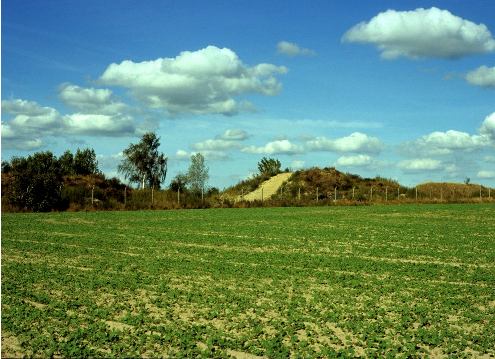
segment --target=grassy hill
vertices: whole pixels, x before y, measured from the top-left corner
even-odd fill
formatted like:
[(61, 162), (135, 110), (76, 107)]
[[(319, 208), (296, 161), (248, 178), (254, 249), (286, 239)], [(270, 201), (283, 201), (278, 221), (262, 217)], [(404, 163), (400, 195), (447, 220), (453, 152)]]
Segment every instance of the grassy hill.
[[(480, 187), (483, 198), (493, 197), (491, 191), (486, 187), (475, 184), (451, 183), (426, 183), (420, 184), (415, 187), (409, 187), (402, 185), (396, 181), (378, 176), (374, 178), (364, 178), (355, 174), (342, 172), (332, 167), (324, 168), (312, 168), (296, 171), (272, 198), (272, 200), (289, 201), (296, 200), (304, 202), (317, 200), (324, 201), (342, 200), (363, 202), (370, 201), (376, 202), (397, 200), (426, 201), (473, 201), (480, 198)], [(264, 181), (269, 178), (265, 176), (254, 176), (226, 189), (223, 194), (232, 198), (254, 191)]]

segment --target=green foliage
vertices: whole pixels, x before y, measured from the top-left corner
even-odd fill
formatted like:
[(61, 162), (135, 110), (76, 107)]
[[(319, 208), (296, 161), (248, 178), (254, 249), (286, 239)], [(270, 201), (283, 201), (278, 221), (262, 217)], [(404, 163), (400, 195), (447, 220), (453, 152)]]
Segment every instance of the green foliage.
[(160, 188), (160, 184), (165, 180), (167, 172), (167, 159), (163, 153), (159, 153), (160, 140), (155, 133), (150, 132), (143, 135), (140, 142), (136, 144), (131, 144), (123, 152), (124, 158), (118, 168), (118, 171), (123, 174), (126, 179), (133, 183), (137, 183), (142, 188), (148, 187)]
[(48, 211), (59, 208), (61, 204), (61, 200), (62, 174), (56, 158), (51, 152), (39, 152), (25, 158), (21, 157), (13, 158), (10, 163), (9, 174), (9, 182), (5, 196), (6, 200), (13, 206), (18, 208), (37, 212), (44, 211)]
[(200, 153), (197, 153), (191, 156), (191, 162), (187, 174), (187, 182), (188, 186), (192, 193), (199, 194), (206, 189), (208, 178), (209, 180), (209, 169), (206, 165), (204, 156)]
[(493, 205), (443, 205), (297, 208), (258, 208), (241, 210), (108, 212), (101, 213), (2, 214), (2, 338), (2, 357), (226, 357), (241, 353), (277, 358), (298, 357), (424, 357), (442, 355), (456, 357), (491, 357), (495, 355), (495, 267), (495, 215)]
[(71, 171), (69, 166), (70, 162), (70, 158), (69, 151), (67, 151), (61, 156), (60, 160), (64, 162), (60, 163), (65, 166), (61, 168), (68, 170), (70, 175), (72, 173), (78, 175), (92, 175), (100, 173), (98, 167), (98, 163), (94, 149), (87, 148), (83, 150), (77, 149), (76, 153), (73, 159), (73, 171)]
[(281, 163), (278, 159), (270, 158), (263, 157), (259, 162), (258, 165), (258, 170), (260, 174), (260, 175), (265, 176), (271, 176), (269, 177), (276, 175), (281, 172)]
[(74, 156), (70, 150), (66, 150), (58, 159), (60, 168), (63, 175), (67, 176), (76, 174), (75, 173), (74, 158)]
[(180, 190), (182, 193), (186, 190), (188, 182), (188, 176), (184, 174), (178, 173), (172, 180), (169, 187), (172, 191), (176, 192)]

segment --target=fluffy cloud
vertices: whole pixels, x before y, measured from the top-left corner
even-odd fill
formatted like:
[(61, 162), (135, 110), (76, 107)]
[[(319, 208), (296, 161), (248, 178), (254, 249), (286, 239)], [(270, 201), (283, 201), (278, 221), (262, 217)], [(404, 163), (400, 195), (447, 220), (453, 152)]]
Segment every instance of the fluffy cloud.
[(480, 135), (488, 137), (492, 141), (495, 143), (495, 112), (493, 112), (493, 113), (487, 116), (483, 122), (480, 129)]
[(373, 164), (373, 158), (368, 155), (358, 154), (360, 155), (348, 156), (343, 156), (338, 158), (336, 162), (337, 167), (338, 166), (349, 167), (364, 167)]
[(244, 65), (235, 52), (229, 49), (209, 46), (203, 49), (193, 52), (187, 51), (181, 52), (176, 58), (160, 58), (151, 61), (135, 62), (128, 60), (124, 61), (119, 64), (114, 63), (109, 66), (100, 77), (100, 82), (109, 85), (121, 86), (130, 89), (134, 96), (152, 108), (165, 109), (171, 114), (184, 113), (199, 114), (218, 113), (226, 115), (233, 115), (240, 111), (252, 108), (252, 105), (246, 102), (238, 102), (234, 98), (243, 94), (254, 93), (265, 95), (277, 95), (281, 89), (281, 85), (274, 75), (287, 73), (287, 68), (264, 63), (251, 67)]
[(482, 170), (477, 173), (477, 177), (481, 179), (494, 179), (495, 177), (495, 171), (483, 170)]
[(240, 148), (241, 142), (248, 138), (247, 132), (237, 129), (228, 129), (222, 134), (217, 136), (213, 139), (209, 139), (204, 141), (193, 144), (191, 147), (195, 150), (200, 152), (205, 151), (224, 151), (230, 149), (236, 148)]
[(246, 153), (257, 154), (296, 154), (304, 152), (304, 150), (302, 146), (291, 143), (289, 140), (286, 139), (282, 140), (278, 140), (270, 142), (265, 145), (260, 147), (252, 146), (245, 147), (241, 151)]
[(448, 155), (458, 151), (472, 151), (487, 146), (489, 143), (489, 139), (484, 135), (471, 135), (468, 133), (454, 130), (450, 130), (445, 132), (435, 131), (405, 145), (406, 151), (411, 153), (434, 156), (437, 155)]
[(128, 116), (115, 116), (100, 114), (88, 114), (76, 113), (65, 116), (63, 120), (66, 131), (72, 134), (106, 136), (115, 136), (131, 134), (135, 132), (134, 122), (132, 118)]
[(4, 148), (12, 148), (24, 150), (32, 150), (41, 148), (44, 144), (44, 138), (55, 136), (92, 135), (111, 136), (118, 136), (131, 134), (135, 132), (133, 119), (129, 116), (121, 114), (112, 115), (77, 113), (66, 115), (62, 115), (54, 108), (42, 106), (35, 102), (18, 99), (2, 101), (2, 111), (5, 116), (2, 122), (2, 137)]
[(220, 139), (232, 141), (242, 141), (248, 138), (249, 136), (247, 132), (243, 130), (237, 129), (227, 129), (223, 134), (219, 136)]
[(13, 116), (10, 121), (4, 121), (5, 117), (3, 115), (2, 126), (2, 140), (4, 148), (12, 148), (24, 150), (32, 150), (41, 148), (43, 145), (42, 137), (49, 135), (54, 135), (59, 129), (61, 125), (61, 116), (56, 110), (50, 107), (43, 107), (35, 102), (18, 99), (13, 100), (6, 100), (2, 101), (2, 113)]
[(421, 158), (419, 159), (406, 160), (399, 162), (398, 167), (406, 172), (419, 172), (439, 170), (442, 169), (442, 162), (438, 160), (427, 158)]
[(124, 112), (128, 108), (125, 104), (114, 99), (111, 90), (107, 89), (84, 88), (67, 83), (60, 86), (59, 94), (60, 99), (67, 105), (83, 113), (88, 113), (112, 115)]
[(325, 137), (320, 137), (307, 141), (306, 145), (309, 150), (318, 151), (347, 152), (376, 153), (379, 153), (383, 147), (383, 145), (379, 139), (375, 137), (371, 137), (365, 134), (359, 132), (355, 132), (348, 136), (336, 139), (329, 139)]
[(280, 41), (277, 45), (277, 52), (281, 54), (293, 57), (296, 56), (312, 56), (316, 55), (316, 52), (310, 49), (300, 47), (300, 46), (295, 43), (293, 43), (286, 41)]
[(400, 57), (419, 58), (428, 57), (454, 59), (473, 54), (491, 52), (495, 50), (495, 40), (485, 24), (477, 24), (454, 15), (448, 11), (433, 7), (429, 9), (420, 8), (412, 11), (400, 11), (390, 10), (380, 13), (367, 22), (362, 22), (354, 26), (344, 34), (343, 41), (349, 42), (368, 43), (376, 45), (381, 52), (381, 56), (386, 59), (394, 59)]
[(495, 67), (482, 66), (466, 74), (466, 79), (470, 84), (483, 87), (491, 88), (495, 88)]

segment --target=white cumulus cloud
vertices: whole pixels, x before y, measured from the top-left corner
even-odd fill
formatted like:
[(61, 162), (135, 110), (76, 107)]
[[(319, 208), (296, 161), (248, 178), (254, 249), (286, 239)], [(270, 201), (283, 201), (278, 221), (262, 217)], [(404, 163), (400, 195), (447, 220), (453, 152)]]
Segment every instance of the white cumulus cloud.
[(277, 52), (281, 54), (293, 57), (296, 56), (313, 56), (317, 53), (313, 50), (301, 47), (298, 44), (286, 41), (280, 41), (277, 45)]
[(495, 177), (495, 171), (485, 170), (481, 170), (477, 173), (477, 177), (481, 179), (494, 179)]
[(422, 172), (427, 171), (438, 170), (442, 169), (442, 162), (438, 160), (434, 159), (426, 158), (419, 158), (421, 159), (404, 160), (398, 163), (399, 168), (406, 172)]
[(250, 67), (242, 62), (235, 52), (227, 48), (219, 48), (212, 45), (197, 51), (184, 51), (174, 58), (159, 58), (151, 61), (135, 62), (129, 60), (109, 65), (100, 78), (100, 82), (104, 84), (124, 87), (130, 89), (134, 96), (152, 108), (163, 109), (172, 114), (184, 113), (197, 114), (217, 113), (227, 115), (232, 115), (244, 110), (252, 109), (252, 105), (245, 101), (239, 101), (235, 98), (244, 94), (256, 93), (269, 96), (278, 94), (282, 87), (276, 76), (287, 72), (286, 67), (263, 63)]
[(380, 13), (367, 22), (362, 22), (354, 26), (344, 34), (342, 41), (375, 44), (381, 52), (381, 56), (386, 59), (394, 59), (399, 57), (418, 58), (423, 58), (427, 57), (452, 59), (474, 54), (491, 52), (495, 50), (495, 40), (487, 27), (483, 24), (477, 24), (455, 15), (448, 11), (433, 7), (429, 9), (420, 8), (410, 11), (401, 11), (389, 10)]
[(316, 151), (348, 152), (375, 153), (380, 152), (383, 147), (382, 143), (378, 138), (369, 136), (363, 133), (355, 132), (348, 136), (335, 139), (329, 139), (325, 137), (320, 137), (307, 141), (306, 145), (309, 150)]
[(63, 118), (63, 122), (66, 129), (72, 134), (107, 136), (111, 136), (127, 134), (132, 134), (135, 130), (133, 119), (127, 116), (115, 116), (100, 114), (91, 114), (75, 113), (66, 116)]
[(425, 135), (414, 141), (406, 143), (405, 147), (408, 152), (418, 154), (434, 156), (439, 155), (448, 155), (460, 151), (471, 151), (483, 148), (489, 145), (490, 141), (486, 135), (472, 135), (468, 133), (454, 130), (449, 130), (445, 132), (437, 131)]
[(242, 149), (241, 151), (246, 153), (257, 154), (296, 154), (304, 152), (304, 150), (302, 146), (293, 143), (286, 139), (278, 140), (270, 142), (263, 146), (249, 146)]
[(348, 156), (342, 156), (337, 159), (336, 164), (337, 166), (348, 167), (363, 167), (371, 165), (373, 163), (373, 159), (371, 156), (367, 155), (359, 154), (360, 155)]
[(198, 142), (192, 145), (191, 144), (191, 148), (199, 152), (214, 152), (217, 157), (227, 157), (227, 153), (225, 151), (241, 147), (241, 143), (249, 137), (247, 132), (243, 130), (237, 129), (228, 129), (222, 134), (217, 136), (213, 139), (208, 139), (204, 141)]
[(480, 131), (481, 135), (484, 136), (489, 137), (495, 144), (495, 112), (493, 112), (493, 113), (487, 116), (484, 120), (481, 126)]
[(466, 74), (466, 79), (470, 84), (483, 87), (490, 88), (495, 88), (495, 67), (482, 66)]
[(112, 91), (108, 89), (85, 88), (72, 84), (66, 83), (61, 85), (59, 91), (59, 97), (65, 104), (83, 113), (105, 114), (107, 115), (120, 113), (126, 110), (127, 106), (125, 104), (114, 99)]
[(62, 116), (55, 108), (42, 106), (35, 102), (18, 99), (2, 101), (2, 137), (4, 148), (14, 148), (24, 150), (31, 150), (41, 148), (44, 144), (46, 137), (84, 135), (109, 136), (119, 136), (132, 134), (136, 131), (132, 117), (122, 114), (109, 115), (103, 114), (74, 113)]

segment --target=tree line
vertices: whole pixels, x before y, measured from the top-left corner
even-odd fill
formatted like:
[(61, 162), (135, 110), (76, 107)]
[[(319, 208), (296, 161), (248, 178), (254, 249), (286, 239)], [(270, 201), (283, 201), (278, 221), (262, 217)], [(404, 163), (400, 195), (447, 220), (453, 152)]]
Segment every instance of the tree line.
[[(2, 175), (2, 209), (7, 210), (41, 211), (64, 210), (71, 208), (81, 209), (86, 207), (91, 196), (91, 206), (102, 202), (105, 208), (117, 209), (128, 200), (127, 195), (132, 196), (134, 188), (123, 183), (117, 178), (106, 178), (100, 169), (95, 152), (92, 148), (79, 149), (74, 153), (68, 150), (58, 157), (49, 151), (39, 152), (23, 157), (14, 157), (9, 161), (2, 161), (1, 169)], [(123, 158), (118, 167), (118, 172), (132, 185), (139, 189), (159, 190), (166, 178), (167, 172), (168, 158), (159, 151), (160, 139), (155, 133), (150, 132), (143, 135), (138, 143), (129, 145), (123, 152)], [(170, 191), (189, 192), (194, 195), (213, 192), (207, 186), (209, 170), (202, 154), (198, 153), (191, 156), (191, 162), (187, 173), (178, 175), (171, 181)]]

